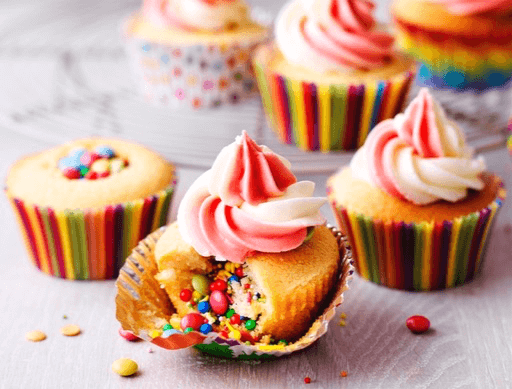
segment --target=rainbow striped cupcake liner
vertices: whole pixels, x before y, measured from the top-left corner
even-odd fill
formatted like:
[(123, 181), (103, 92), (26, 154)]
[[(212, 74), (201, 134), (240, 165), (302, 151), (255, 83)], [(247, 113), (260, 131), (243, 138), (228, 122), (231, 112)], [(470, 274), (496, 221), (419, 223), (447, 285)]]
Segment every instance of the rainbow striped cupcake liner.
[(22, 231), (25, 244), (30, 257), (37, 268), (48, 275), (73, 280), (95, 280), (116, 278), (126, 258), (139, 241), (148, 234), (166, 223), (176, 181), (168, 188), (146, 198), (96, 209), (72, 210), (57, 211), (49, 207), (41, 207), (25, 202), (21, 199), (8, 196), (10, 200)]
[(397, 289), (421, 291), (436, 290), (458, 286), (472, 280), (482, 266), (489, 234), (497, 213), (506, 197), (506, 191), (501, 183), (496, 200), (482, 210), (449, 221), (413, 223), (395, 222), (384, 222), (346, 209), (331, 198), (331, 206), (341, 230), (347, 235), (354, 257), (356, 270), (361, 277), (378, 284)]
[(282, 143), (294, 145), (303, 150), (308, 151), (320, 150), (324, 152), (355, 149), (362, 146), (369, 132), (381, 121), (393, 117), (403, 109), (415, 72), (411, 71), (402, 73), (388, 80), (372, 81), (356, 85), (340, 84), (322, 85), (289, 78), (281, 74), (268, 71), (266, 64), (273, 48), (270, 44), (260, 47), (254, 66), (265, 112), (270, 126)]
[(507, 134), (508, 132), (506, 145), (510, 155), (512, 156), (512, 117), (511, 117), (508, 122), (507, 129)]

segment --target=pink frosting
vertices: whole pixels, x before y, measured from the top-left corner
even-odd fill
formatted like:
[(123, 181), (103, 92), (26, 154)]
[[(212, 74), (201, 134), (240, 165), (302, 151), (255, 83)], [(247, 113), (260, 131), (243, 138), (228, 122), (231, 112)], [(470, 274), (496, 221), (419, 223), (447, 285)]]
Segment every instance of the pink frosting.
[(372, 13), (375, 6), (372, 2), (365, 0), (331, 0), (330, 13), (331, 25), (325, 25), (312, 18), (304, 18), (301, 26), (306, 42), (317, 51), (340, 65), (361, 69), (370, 69), (381, 66), (392, 54), (393, 37), (385, 32), (374, 31), (375, 23)]
[(399, 198), (406, 199), (394, 172), (394, 159), (397, 149), (404, 146), (412, 146), (414, 154), (424, 158), (436, 158), (445, 156), (439, 128), (436, 122), (436, 115), (432, 98), (425, 87), (411, 103), (404, 114), (402, 125), (398, 127), (392, 119), (385, 120), (377, 125), (370, 133), (366, 142), (366, 154), (370, 176), (377, 185), (389, 194)]
[[(324, 223), (325, 219), (318, 213), (318, 208), (324, 203), (324, 199), (310, 198), (307, 193), (304, 197), (294, 195), (286, 196), (286, 191), (291, 185), (295, 186), (300, 184), (284, 162), (276, 154), (265, 148), (258, 146), (244, 131), (242, 136), (233, 144), (222, 150), (211, 169), (198, 178), (186, 193), (178, 210), (178, 223), (181, 234), (202, 256), (214, 255), (233, 262), (242, 263), (246, 257), (257, 251), (264, 252), (282, 252), (294, 249), (302, 244), (307, 235), (307, 227)], [(265, 209), (257, 208), (259, 204), (274, 206), (279, 215), (267, 214)], [(310, 207), (312, 201), (319, 205)]]
[(489, 12), (498, 12), (500, 13), (508, 11), (512, 11), (512, 0), (432, 0), (438, 3), (445, 5), (450, 12), (456, 15), (468, 15), (479, 14)]

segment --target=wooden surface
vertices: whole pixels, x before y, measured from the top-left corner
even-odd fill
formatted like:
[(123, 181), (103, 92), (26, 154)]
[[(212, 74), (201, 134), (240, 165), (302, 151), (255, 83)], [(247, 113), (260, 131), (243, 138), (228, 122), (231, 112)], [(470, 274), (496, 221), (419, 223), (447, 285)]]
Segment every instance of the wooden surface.
[[(347, 313), (346, 326), (341, 328), (336, 319), (331, 323), (328, 333), (309, 349), (272, 362), (255, 363), (230, 361), (206, 356), (193, 350), (167, 351), (143, 342), (129, 343), (117, 335), (119, 326), (114, 317), (115, 282), (70, 282), (45, 276), (32, 267), (24, 250), (14, 216), (4, 195), (0, 198), (0, 388), (302, 388), (304, 377), (310, 376), (314, 388), (512, 388), (512, 267), (510, 263), (512, 248), (512, 213), (510, 199), (506, 201), (494, 227), (482, 273), (471, 284), (451, 290), (429, 293), (401, 292), (373, 285), (355, 277), (338, 312)], [(124, 127), (122, 119), (108, 108), (110, 99), (130, 95), (134, 91), (115, 85), (88, 84), (88, 91), (77, 89), (77, 81), (65, 76), (78, 74), (65, 71), (74, 66), (68, 53), (81, 53), (88, 81), (109, 61), (120, 61), (124, 56), (119, 48), (114, 15), (121, 17), (137, 6), (138, 2), (79, 2), (48, 0), (33, 3), (27, 0), (14, 3), (6, 1), (0, 2), (0, 66), (3, 82), (0, 91), (0, 178), (4, 181), (9, 165), (25, 154), (43, 149), (77, 134), (101, 133), (130, 138), (137, 137)], [(512, 183), (512, 160), (505, 149), (485, 153), (488, 169), (499, 174), (509, 187)], [(138, 361), (141, 373), (131, 378), (122, 378), (111, 372), (111, 363), (122, 356)], [(179, 171), (180, 181), (170, 217), (174, 219), (179, 201), (188, 187), (203, 170), (183, 167)], [(423, 314), (431, 320), (433, 330), (422, 336), (412, 335), (403, 323), (412, 314)], [(251, 104), (240, 109), (240, 114), (224, 114), (231, 127), (236, 130), (252, 125), (247, 118), (259, 114)], [(315, 180), (317, 195), (323, 195), (328, 173), (310, 173), (298, 178)], [(79, 324), (84, 333), (72, 339), (58, 333), (61, 325)], [(34, 329), (43, 330), (49, 338), (40, 343), (25, 342), (24, 333)], [(140, 130), (151, 142), (158, 143), (158, 128), (145, 128)], [(282, 4), (261, 0), (253, 1), (275, 12)], [(340, 166), (348, 162), (352, 154), (337, 154)], [(306, 165), (309, 158), (321, 164), (315, 155), (303, 156)], [(326, 207), (322, 210), (333, 223), (331, 211)], [(339, 377), (342, 370), (348, 371), (348, 378)], [(116, 104), (124, 105), (121, 97)]]

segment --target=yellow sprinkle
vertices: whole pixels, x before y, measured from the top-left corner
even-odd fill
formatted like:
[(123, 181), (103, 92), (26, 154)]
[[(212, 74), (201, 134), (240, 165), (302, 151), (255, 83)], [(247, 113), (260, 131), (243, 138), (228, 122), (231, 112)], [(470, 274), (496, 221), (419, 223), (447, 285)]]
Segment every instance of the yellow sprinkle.
[(229, 333), (229, 337), (233, 339), (239, 340), (241, 339), (241, 335), (240, 331), (234, 330)]
[(284, 349), (285, 346), (281, 344), (282, 345), (277, 344), (279, 345), (262, 345), (258, 346), (259, 349), (263, 351), (267, 351), (278, 350)]
[(25, 335), (25, 339), (34, 342), (38, 342), (42, 341), (46, 339), (46, 334), (41, 331), (37, 330), (35, 330), (33, 331), (27, 332)]
[(154, 339), (155, 338), (159, 337), (162, 333), (161, 331), (154, 329), (156, 330), (152, 330), (149, 334), (150, 337)]
[(343, 319), (346, 319), (347, 317), (346, 313), (344, 312), (342, 312), (340, 316), (342, 320)]
[(196, 291), (195, 290), (192, 294), (192, 298), (195, 300), (199, 301), (202, 298), (202, 294), (200, 292)]
[(229, 330), (233, 332), (234, 331), (236, 330), (230, 325), (231, 324), (227, 321), (225, 321), (226, 326), (230, 329)]
[(339, 323), (340, 326), (344, 327), (346, 324), (347, 323), (343, 320), (342, 319)]
[(130, 359), (126, 358), (121, 358), (113, 362), (112, 366), (112, 370), (116, 373), (122, 376), (130, 376), (136, 373), (138, 369), (138, 366), (136, 362)]
[(71, 324), (72, 325), (67, 325), (61, 328), (60, 330), (61, 334), (62, 334), (66, 336), (75, 336), (80, 334), (81, 332), (81, 330), (79, 326)]

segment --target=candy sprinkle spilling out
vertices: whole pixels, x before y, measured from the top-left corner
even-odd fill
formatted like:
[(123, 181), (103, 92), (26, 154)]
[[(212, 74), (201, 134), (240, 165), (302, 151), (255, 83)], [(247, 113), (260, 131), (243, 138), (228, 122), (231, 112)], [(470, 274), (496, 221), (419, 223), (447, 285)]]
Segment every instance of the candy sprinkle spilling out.
[(130, 376), (134, 374), (138, 371), (138, 366), (136, 362), (130, 359), (126, 358), (121, 358), (115, 361), (114, 361), (112, 365), (112, 369), (113, 371), (121, 376)]
[(46, 339), (46, 334), (41, 331), (37, 330), (32, 331), (28, 332), (25, 335), (25, 339), (29, 341), (35, 342), (39, 342), (42, 341)]
[(147, 351), (149, 353), (153, 353), (154, 351), (152, 348), (148, 348)]
[(304, 379), (304, 383), (306, 384), (310, 384), (311, 382), (311, 378), (309, 377), (305, 377)]
[(426, 317), (418, 315), (417, 315), (409, 317), (406, 321), (406, 325), (412, 333), (419, 334), (426, 332), (430, 327), (430, 322)]
[(63, 315), (63, 319), (67, 319), (69, 317), (67, 315)]
[(66, 336), (76, 336), (80, 334), (81, 332), (81, 330), (79, 326), (72, 324), (71, 325), (67, 325), (61, 328), (60, 330), (61, 334), (65, 335)]
[(341, 371), (340, 376), (343, 377), (347, 377), (348, 373), (345, 371)]

